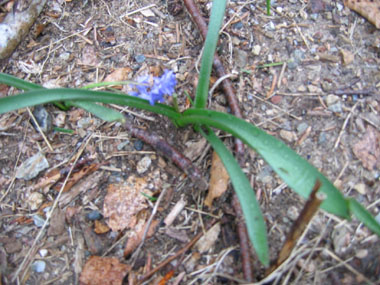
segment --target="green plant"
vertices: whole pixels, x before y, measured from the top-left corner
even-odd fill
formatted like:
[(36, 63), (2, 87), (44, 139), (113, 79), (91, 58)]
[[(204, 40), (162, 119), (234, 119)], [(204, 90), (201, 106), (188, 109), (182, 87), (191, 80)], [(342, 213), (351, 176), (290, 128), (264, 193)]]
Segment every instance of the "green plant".
[[(241, 204), (246, 222), (249, 236), (261, 262), (267, 266), (269, 262), (268, 246), (265, 222), (253, 190), (239, 165), (231, 153), (214, 133), (211, 127), (220, 129), (237, 137), (260, 154), (279, 176), (295, 191), (307, 199), (317, 179), (322, 183), (319, 191), (324, 192), (327, 197), (321, 206), (324, 210), (344, 218), (349, 219), (352, 213), (374, 232), (380, 235), (380, 226), (364, 207), (351, 198), (345, 198), (333, 184), (314, 167), (279, 140), (243, 120), (228, 114), (205, 109), (208, 98), (209, 81), (213, 59), (218, 39), (218, 32), (220, 28), (225, 10), (226, 0), (215, 1), (212, 8), (208, 34), (205, 43), (198, 86), (194, 106), (180, 114), (177, 108), (132, 96), (109, 92), (86, 90), (89, 88), (77, 89), (60, 88), (56, 89), (45, 89), (39, 85), (33, 84), (6, 74), (0, 74), (0, 82), (24, 90), (24, 93), (0, 99), (0, 114), (25, 107), (48, 103), (56, 103), (59, 107), (64, 108), (75, 106), (83, 108), (106, 121), (124, 120), (122, 115), (112, 109), (96, 103), (125, 105), (167, 116), (177, 127), (182, 127), (192, 124), (208, 140), (220, 157), (230, 175), (232, 183)], [(148, 86), (138, 90), (147, 98), (154, 88)], [(138, 83), (145, 84), (145, 79)], [(108, 85), (113, 83), (104, 83)]]

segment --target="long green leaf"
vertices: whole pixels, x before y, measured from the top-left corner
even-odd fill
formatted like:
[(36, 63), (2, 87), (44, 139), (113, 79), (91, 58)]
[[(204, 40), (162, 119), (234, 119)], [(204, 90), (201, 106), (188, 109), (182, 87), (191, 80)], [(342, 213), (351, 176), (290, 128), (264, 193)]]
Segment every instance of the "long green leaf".
[[(112, 121), (124, 121), (125, 119), (123, 115), (119, 112), (113, 109), (108, 108), (97, 104), (92, 102), (81, 102), (71, 102), (70, 105), (82, 108), (100, 118), (103, 120), (111, 122)], [(12, 86), (16, 88), (28, 91), (30, 90), (45, 89), (43, 86), (29, 82), (23, 80), (4, 73), (0, 73), (0, 83), (3, 83), (7, 85)], [(62, 105), (55, 102), (59, 107), (68, 108)]]
[(225, 9), (226, 5), (226, 0), (214, 0), (212, 3), (212, 7), (211, 11), (210, 22), (208, 26), (208, 30), (204, 46), (200, 72), (199, 81), (197, 86), (195, 104), (195, 108), (205, 108), (207, 103), (208, 94), (209, 86), (209, 82), (214, 56), (218, 40), (219, 31), (222, 23)]
[(239, 138), (262, 156), (273, 169), (292, 189), (305, 198), (308, 197), (317, 179), (321, 182), (322, 185), (320, 190), (327, 195), (327, 199), (322, 203), (321, 207), (329, 212), (349, 219), (349, 210), (345, 199), (339, 190), (334, 187), (331, 182), (314, 167), (304, 159), (279, 140), (260, 129), (247, 122), (232, 115), (211, 110), (189, 109), (183, 113), (183, 116), (176, 121), (179, 126), (183, 126), (191, 123), (208, 125), (215, 127), (230, 133)]
[(348, 202), (350, 211), (364, 224), (375, 233), (380, 236), (380, 225), (368, 211), (358, 202), (354, 199), (352, 198), (348, 198)]
[(259, 204), (256, 199), (255, 192), (251, 187), (250, 183), (237, 162), (229, 150), (225, 146), (221, 140), (215, 135), (211, 129), (209, 129), (207, 134), (202, 130), (200, 130), (202, 135), (207, 139), (219, 156), (229, 174), (232, 184), (240, 202), (246, 222), (248, 233), (251, 241), (256, 251), (260, 261), (266, 266), (269, 264), (269, 252), (267, 238), (267, 231), (263, 216)]
[(12, 86), (18, 89), (25, 90), (34, 90), (43, 88), (45, 87), (40, 86), (40, 85), (23, 80), (8, 74), (2, 73), (0, 73), (0, 83), (10, 86)]
[(74, 89), (58, 88), (60, 89), (40, 89), (26, 92), (18, 95), (0, 98), (0, 114), (26, 107), (53, 102), (62, 101), (77, 101), (100, 102), (104, 103), (124, 105), (138, 108), (164, 115), (173, 120), (179, 118), (180, 114), (175, 111), (172, 107), (162, 104), (150, 105), (148, 101), (140, 98), (126, 95), (117, 94), (109, 92)]

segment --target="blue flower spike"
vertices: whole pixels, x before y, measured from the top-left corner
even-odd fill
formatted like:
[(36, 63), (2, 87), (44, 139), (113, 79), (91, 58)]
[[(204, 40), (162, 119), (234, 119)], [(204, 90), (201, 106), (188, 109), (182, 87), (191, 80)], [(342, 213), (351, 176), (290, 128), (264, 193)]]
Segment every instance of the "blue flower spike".
[(165, 70), (161, 77), (153, 77), (153, 81), (150, 81), (150, 76), (148, 75), (140, 76), (137, 80), (138, 84), (133, 85), (138, 90), (130, 92), (130, 95), (145, 99), (149, 101), (152, 106), (157, 102), (164, 102), (164, 95), (168, 95), (170, 96), (174, 93), (176, 84), (177, 84), (176, 77), (173, 71), (169, 70)]

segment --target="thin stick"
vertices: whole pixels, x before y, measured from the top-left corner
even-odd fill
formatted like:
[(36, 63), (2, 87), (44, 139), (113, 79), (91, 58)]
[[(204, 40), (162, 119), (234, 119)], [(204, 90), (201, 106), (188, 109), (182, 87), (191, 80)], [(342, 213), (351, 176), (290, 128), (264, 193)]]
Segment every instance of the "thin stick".
[[(244, 277), (248, 282), (252, 282), (254, 277), (253, 270), (253, 265), (251, 261), (250, 254), (251, 250), (248, 235), (246, 226), (243, 217), (243, 213), (236, 193), (234, 193), (232, 200), (232, 205), (236, 214), (237, 224), (237, 231), (239, 236), (240, 250), (242, 258), (242, 265), (243, 269)], [(254, 195), (254, 193), (251, 194)]]
[(194, 184), (201, 189), (207, 189), (207, 183), (203, 179), (198, 168), (187, 158), (180, 152), (171, 146), (167, 141), (155, 134), (133, 126), (129, 121), (124, 126), (132, 135), (140, 139), (153, 147), (159, 152), (168, 158), (188, 175)]
[(290, 255), (297, 241), (302, 234), (314, 215), (318, 210), (320, 205), (326, 196), (322, 193), (317, 193), (321, 185), (321, 181), (317, 180), (307, 201), (297, 219), (294, 223), (280, 252), (275, 263), (267, 270), (267, 276), (272, 272), (284, 262)]
[(342, 136), (345, 129), (349, 120), (351, 117), (355, 109), (358, 104), (358, 102), (357, 101), (353, 107), (352, 107), (343, 124), (340, 132), (334, 145), (333, 151), (334, 150), (338, 147), (341, 137)]
[(148, 9), (156, 6), (156, 4), (150, 4), (150, 5), (134, 10), (123, 15), (122, 17), (127, 17), (134, 14)]
[[(174, 254), (173, 256), (169, 257), (149, 272), (142, 276), (139, 280), (138, 284), (141, 284), (149, 278), (158, 271), (187, 251), (203, 236), (203, 232), (201, 231), (188, 243), (181, 249)], [(212, 227), (216, 222), (218, 220), (214, 220), (210, 225), (208, 229)]]
[(169, 187), (164, 187), (163, 191), (160, 194), (158, 199), (157, 200), (150, 216), (147, 223), (146, 224), (142, 239), (138, 247), (133, 254), (132, 259), (133, 260), (132, 263), (131, 267), (133, 267), (141, 250), (142, 246), (143, 246), (149, 230), (154, 217), (157, 212), (158, 207), (166, 192)]
[(263, 102), (268, 104), (277, 109), (283, 112), (291, 117), (292, 117), (298, 120), (302, 120), (302, 118), (296, 116), (281, 108), (272, 103), (265, 100), (253, 94), (251, 94), (253, 97)]

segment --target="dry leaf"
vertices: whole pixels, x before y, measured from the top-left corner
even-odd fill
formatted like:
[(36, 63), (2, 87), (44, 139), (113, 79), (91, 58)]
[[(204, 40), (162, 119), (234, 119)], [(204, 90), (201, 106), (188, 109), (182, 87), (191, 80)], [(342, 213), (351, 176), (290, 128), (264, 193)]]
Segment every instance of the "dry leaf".
[(95, 47), (90, 45), (86, 45), (83, 49), (82, 52), (81, 61), (80, 59), (79, 64), (84, 65), (92, 66), (96, 66), (98, 65), (98, 61), (95, 49)]
[(341, 49), (340, 52), (342, 57), (343, 63), (344, 65), (348, 65), (352, 63), (354, 60), (354, 54), (347, 50)]
[(102, 234), (106, 233), (110, 231), (110, 228), (105, 224), (101, 221), (95, 220), (94, 227), (94, 232), (97, 234)]
[(120, 263), (118, 259), (116, 258), (92, 256), (86, 263), (81, 274), (80, 279), (80, 284), (87, 285), (101, 285), (105, 284), (114, 285), (119, 285), (123, 284), (123, 280), (125, 276), (130, 268), (130, 265)]
[(380, 29), (380, 1), (378, 0), (344, 0), (344, 4), (349, 8), (355, 11), (364, 17), (370, 22), (376, 26), (376, 28)]
[(220, 197), (227, 189), (229, 181), (229, 176), (222, 162), (216, 152), (213, 152), (212, 161), (210, 182), (208, 194), (205, 200), (204, 204), (208, 207), (210, 208), (214, 199)]
[(37, 184), (33, 186), (34, 191), (35, 190), (47, 187), (49, 188), (53, 185), (61, 178), (61, 174), (59, 169), (54, 169), (50, 171), (49, 171), (44, 177), (40, 178)]
[(107, 222), (108, 226), (114, 231), (122, 230), (128, 227), (133, 227), (136, 222), (136, 218), (135, 215), (143, 209), (147, 207), (144, 196), (140, 193), (145, 191), (148, 185), (146, 178), (139, 178), (134, 176), (130, 176), (124, 185), (118, 184), (120, 185), (113, 184), (109, 185), (105, 199), (103, 213), (104, 217), (109, 218)]
[[(69, 190), (80, 180), (84, 177), (95, 172), (99, 167), (100, 165), (96, 163), (89, 165), (85, 165), (77, 172), (73, 173), (67, 182), (63, 190), (63, 192), (67, 192)], [(62, 185), (61, 183), (56, 183), (58, 184), (54, 186), (53, 189), (57, 191), (60, 191)], [(62, 179), (63, 180), (62, 183), (63, 183), (64, 180)]]
[(124, 81), (128, 79), (128, 74), (132, 71), (131, 68), (127, 67), (125, 68), (117, 68), (104, 79), (104, 82), (111, 82), (120, 81)]
[(220, 227), (220, 223), (216, 223), (212, 228), (210, 228), (202, 238), (200, 238), (196, 244), (196, 246), (201, 254), (211, 249), (215, 243), (218, 239), (219, 234), (221, 229)]
[(194, 161), (201, 155), (205, 148), (207, 143), (207, 139), (203, 138), (198, 141), (195, 142), (193, 141), (186, 142), (186, 148), (184, 152), (184, 155), (192, 161)]
[(57, 236), (63, 234), (63, 233), (65, 230), (65, 215), (59, 207), (57, 207), (55, 211), (53, 213), (51, 217), (51, 219), (48, 231), (48, 236)]
[[(134, 231), (131, 235), (126, 244), (124, 251), (124, 257), (128, 256), (129, 255), (138, 247), (142, 240), (143, 235), (145, 231), (146, 225), (147, 227), (146, 222), (145, 224), (138, 232)], [(146, 238), (148, 238), (152, 237), (156, 229), (159, 224), (159, 220), (154, 220), (150, 225)]]
[(380, 169), (380, 132), (374, 128), (370, 126), (368, 126), (365, 134), (360, 141), (356, 143), (353, 147), (353, 152), (358, 159), (361, 160), (364, 167), (369, 170), (373, 170), (375, 167)]

